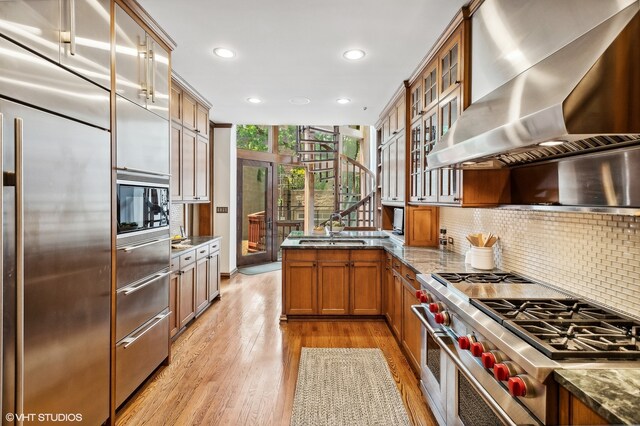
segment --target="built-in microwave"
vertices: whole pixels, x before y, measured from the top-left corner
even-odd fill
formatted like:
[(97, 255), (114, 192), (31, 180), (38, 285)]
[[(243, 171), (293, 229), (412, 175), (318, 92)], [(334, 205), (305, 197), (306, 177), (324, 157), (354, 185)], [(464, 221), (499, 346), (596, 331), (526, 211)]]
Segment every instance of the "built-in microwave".
[(157, 230), (169, 227), (170, 213), (169, 184), (160, 183), (140, 182), (124, 180), (117, 180), (117, 233), (121, 234), (144, 231)]

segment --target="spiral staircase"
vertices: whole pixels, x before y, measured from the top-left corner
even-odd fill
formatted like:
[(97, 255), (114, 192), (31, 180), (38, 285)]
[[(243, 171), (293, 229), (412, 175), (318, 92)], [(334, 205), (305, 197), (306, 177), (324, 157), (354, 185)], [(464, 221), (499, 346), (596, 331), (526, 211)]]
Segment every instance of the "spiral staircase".
[(297, 152), (300, 162), (305, 165), (306, 170), (310, 175), (311, 187), (316, 182), (326, 182), (328, 187), (333, 187), (333, 201), (332, 212), (338, 212), (345, 226), (352, 228), (364, 228), (373, 229), (375, 225), (375, 174), (362, 164), (341, 153), (341, 138), (339, 126), (328, 127), (298, 126), (297, 139)]

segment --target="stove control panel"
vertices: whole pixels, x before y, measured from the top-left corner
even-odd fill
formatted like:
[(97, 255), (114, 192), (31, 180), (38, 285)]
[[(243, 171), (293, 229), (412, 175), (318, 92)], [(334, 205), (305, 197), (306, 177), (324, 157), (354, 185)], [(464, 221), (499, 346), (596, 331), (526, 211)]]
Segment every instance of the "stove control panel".
[(472, 343), (476, 342), (476, 340), (475, 336), (470, 334), (471, 335), (461, 336), (458, 339), (458, 345), (460, 349), (465, 350), (469, 350), (471, 346)]
[(518, 365), (511, 361), (503, 361), (505, 362), (496, 363), (493, 368), (493, 372), (495, 379), (501, 381), (508, 381), (511, 377), (525, 373)]
[(509, 378), (508, 383), (508, 388), (511, 395), (515, 397), (529, 397), (533, 396), (529, 386), (527, 377), (523, 374), (524, 375), (518, 375), (514, 377)]
[(484, 367), (488, 369), (493, 369), (496, 363), (501, 362), (506, 359), (505, 355), (499, 351), (489, 351), (481, 354), (481, 360)]

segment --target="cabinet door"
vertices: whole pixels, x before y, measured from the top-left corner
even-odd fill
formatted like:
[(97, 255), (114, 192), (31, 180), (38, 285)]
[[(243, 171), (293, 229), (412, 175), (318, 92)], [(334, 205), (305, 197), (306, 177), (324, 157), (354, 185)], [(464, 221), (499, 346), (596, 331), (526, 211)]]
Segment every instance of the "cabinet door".
[(406, 115), (406, 101), (404, 96), (403, 98), (399, 100), (395, 107), (395, 112), (394, 114), (396, 118), (396, 131), (399, 132), (405, 129)]
[(178, 320), (179, 316), (179, 299), (180, 277), (179, 273), (175, 273), (170, 275), (170, 282), (169, 289), (170, 287), (169, 301), (170, 317), (169, 315), (170, 333), (170, 337), (175, 336), (180, 328), (180, 324)]
[(405, 134), (401, 133), (398, 137), (396, 143), (397, 148), (396, 179), (396, 190), (395, 201), (404, 201), (405, 199), (406, 184), (405, 180), (406, 166), (406, 155)]
[(390, 154), (390, 144), (388, 144), (383, 146), (381, 150), (382, 168), (382, 177), (381, 200), (386, 201), (390, 200), (390, 167), (391, 163)]
[(148, 62), (147, 59), (147, 35), (142, 27), (120, 7), (115, 5), (116, 47), (115, 67), (116, 73), (116, 93), (141, 106), (146, 107)]
[(384, 288), (384, 292), (383, 296), (384, 302), (384, 307), (383, 311), (388, 323), (391, 325), (393, 320), (393, 285), (394, 281), (393, 274), (390, 262), (385, 265)]
[[(59, 53), (60, 9), (59, 0), (12, 0), (10, 1), (0, 1), (0, 16), (3, 22), (2, 33), (9, 37), (57, 63), (59, 62)], [(38, 33), (37, 37), (30, 31), (25, 31), (25, 28), (32, 29)]]
[(400, 339), (402, 335), (402, 311), (403, 289), (402, 279), (398, 274), (394, 273), (393, 276), (393, 301), (392, 324), (392, 330), (396, 336)]
[(197, 125), (197, 104), (195, 100), (190, 96), (186, 93), (183, 92), (182, 100), (183, 124), (182, 125), (195, 132)]
[(354, 315), (379, 315), (381, 311), (381, 264), (377, 261), (353, 261), (350, 272), (350, 301), (351, 305), (350, 313)]
[[(71, 1), (67, 0), (61, 2), (61, 28), (60, 63), (100, 85), (110, 90), (111, 77), (110, 72), (111, 59), (110, 50), (104, 47), (111, 45), (110, 34), (110, 0), (80, 1)], [(87, 40), (91, 43), (82, 42)]]
[(177, 123), (182, 124), (182, 89), (178, 86), (172, 80), (171, 88), (170, 103), (171, 119)]
[(440, 183), (439, 188), (439, 194), (438, 201), (442, 203), (460, 203), (461, 198), (459, 193), (460, 189), (460, 170), (452, 168), (442, 168), (438, 170)]
[(216, 252), (209, 256), (209, 274), (208, 287), (209, 285), (208, 294), (208, 298), (210, 302), (214, 300), (220, 293), (220, 273), (219, 252)]
[(432, 246), (434, 247), (438, 245), (438, 208), (433, 206), (410, 206), (404, 211), (408, 212), (407, 217), (407, 225), (406, 236), (408, 245), (413, 246)]
[(419, 80), (414, 83), (411, 89), (410, 100), (410, 118), (412, 123), (421, 116), (422, 109), (422, 82)]
[(195, 199), (201, 201), (208, 200), (209, 196), (209, 140), (205, 137), (198, 135), (196, 139), (195, 170)]
[(197, 107), (196, 128), (196, 132), (200, 135), (208, 138), (209, 134), (209, 110), (205, 106), (198, 104)]
[(209, 259), (206, 257), (199, 260), (196, 265), (196, 275), (195, 298), (196, 313), (200, 313), (208, 304), (208, 293), (207, 295), (208, 287), (207, 282), (209, 278), (209, 265), (210, 267)]
[(422, 175), (423, 170), (422, 145), (422, 123), (421, 119), (412, 126), (410, 134), (410, 158), (409, 171), (410, 175), (409, 179), (410, 185), (410, 201), (417, 202), (422, 201), (422, 195), (423, 191), (422, 186), (423, 182)]
[(318, 313), (317, 300), (317, 273), (316, 262), (310, 261), (288, 261), (284, 263), (284, 270), (286, 287), (285, 304), (285, 312), (289, 315), (312, 315)]
[(429, 168), (427, 158), (428, 154), (432, 151), (438, 138), (438, 108), (436, 107), (426, 114), (423, 123), (423, 132), (422, 153), (423, 159), (422, 188), (423, 192), (419, 198), (420, 202), (437, 202), (439, 191), (439, 170), (433, 170)]
[(350, 262), (326, 262), (320, 261), (318, 264), (318, 299), (319, 313), (323, 315), (345, 315), (349, 313), (349, 269)]
[(196, 264), (192, 263), (182, 269), (180, 277), (179, 304), (179, 322), (180, 328), (184, 327), (189, 321), (195, 317), (195, 296)]
[(389, 200), (394, 201), (398, 201), (397, 189), (398, 163), (397, 165), (398, 150), (397, 139), (393, 139), (389, 144), (389, 190), (388, 192), (389, 196)]
[(182, 201), (182, 165), (183, 161), (182, 154), (183, 156), (182, 131), (182, 126), (172, 122), (171, 133), (171, 170), (170, 185), (171, 201)]
[(439, 60), (440, 74), (440, 91), (441, 97), (446, 96), (453, 90), (460, 85), (460, 57), (461, 53), (460, 46), (461, 34), (457, 33), (444, 48)]
[(182, 182), (182, 200), (194, 200), (196, 195), (196, 184), (195, 180), (196, 162), (196, 134), (183, 128), (182, 139), (183, 146), (182, 149), (182, 168), (181, 172)]
[(423, 95), (422, 104), (422, 110), (426, 111), (430, 109), (436, 105), (438, 101), (438, 88), (437, 67), (437, 63), (434, 62), (432, 65), (430, 65), (422, 76)]
[(416, 374), (420, 373), (421, 339), (421, 324), (419, 320), (413, 313), (410, 306), (421, 303), (416, 299), (414, 287), (403, 281), (403, 299), (402, 316), (403, 326), (402, 343), (408, 358), (409, 363)]
[(169, 120), (169, 105), (170, 83), (169, 54), (162, 46), (150, 37), (148, 37), (149, 53), (149, 76), (151, 80), (148, 82), (149, 88), (149, 93), (147, 103), (147, 108), (151, 111), (165, 119)]

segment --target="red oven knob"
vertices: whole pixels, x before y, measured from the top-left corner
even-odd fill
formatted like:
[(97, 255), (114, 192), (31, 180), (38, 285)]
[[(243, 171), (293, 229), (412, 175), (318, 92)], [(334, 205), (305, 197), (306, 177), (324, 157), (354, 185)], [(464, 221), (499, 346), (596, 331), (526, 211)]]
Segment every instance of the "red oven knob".
[(441, 324), (448, 326), (450, 323), (450, 318), (449, 314), (445, 311), (434, 314), (436, 323)]
[(437, 313), (440, 311), (440, 307), (438, 303), (430, 303), (429, 306), (429, 311), (433, 313)]
[(420, 295), (419, 299), (421, 303), (427, 303), (431, 302), (432, 299), (431, 299), (430, 295), (424, 293)]
[(519, 376), (515, 376), (508, 379), (508, 386), (510, 394), (515, 397), (522, 397), (526, 396), (527, 392), (527, 386), (525, 381)]
[(497, 380), (501, 381), (505, 381), (509, 379), (511, 375), (511, 372), (507, 364), (501, 363), (496, 363), (493, 368), (494, 376)]
[(488, 369), (492, 369), (496, 362), (496, 358), (494, 354), (490, 352), (485, 352), (481, 354), (481, 360), (484, 367)]
[(471, 342), (468, 336), (460, 336), (458, 339), (458, 344), (460, 349), (465, 350), (466, 350), (470, 349), (471, 345)]
[(476, 342), (472, 343), (470, 348), (471, 352), (474, 357), (481, 357), (482, 355), (485, 351), (484, 345), (480, 342)]
[(421, 290), (416, 290), (416, 291), (415, 295), (417, 299), (420, 299), (421, 295), (422, 297), (423, 291)]

